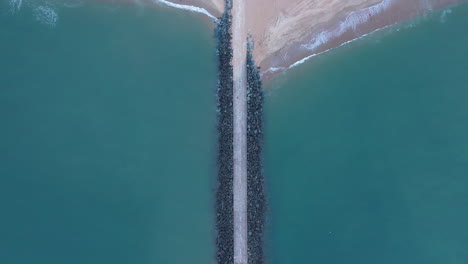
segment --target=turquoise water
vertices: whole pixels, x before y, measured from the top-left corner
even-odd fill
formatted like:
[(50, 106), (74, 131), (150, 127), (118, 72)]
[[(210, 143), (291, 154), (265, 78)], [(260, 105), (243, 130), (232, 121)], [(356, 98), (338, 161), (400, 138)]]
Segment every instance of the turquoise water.
[(413, 263), (436, 264), (468, 264), (468, 209), (468, 10), (468, 5), (464, 4), (446, 13), (446, 17), (440, 12), (382, 32), (321, 56), (281, 76), (271, 84), (266, 111), (266, 171), (270, 206), (268, 240), (269, 263), (294, 264), (310, 263), (335, 264)]
[[(215, 99), (216, 72), (212, 34), (204, 23), (182, 12), (112, 4), (76, 5), (70, 1), (65, 4), (37, 0), (24, 2), (21, 10), (12, 16), (5, 0), (0, 6), (0, 263), (213, 263), (214, 245), (213, 187), (215, 154)], [(266, 172), (270, 211), (267, 252), (270, 263), (292, 264), (311, 263), (393, 263), (464, 264), (468, 262), (467, 196), (468, 180), (468, 74), (468, 8), (466, 4), (445, 13), (440, 12), (379, 33), (319, 57), (281, 76), (269, 85), (266, 114)]]
[[(25, 1), (21, 10), (13, 16), (9, 11), (8, 3), (1, 1), (0, 17), (0, 263), (8, 264), (55, 263), (182, 263), (214, 263), (214, 222), (212, 193), (215, 170), (215, 104), (216, 66), (212, 31), (202, 22), (190, 15), (165, 9), (157, 10), (111, 4), (87, 4), (77, 8), (66, 8), (59, 2)], [(57, 20), (38, 15), (37, 8), (42, 5), (49, 7), (59, 16)]]

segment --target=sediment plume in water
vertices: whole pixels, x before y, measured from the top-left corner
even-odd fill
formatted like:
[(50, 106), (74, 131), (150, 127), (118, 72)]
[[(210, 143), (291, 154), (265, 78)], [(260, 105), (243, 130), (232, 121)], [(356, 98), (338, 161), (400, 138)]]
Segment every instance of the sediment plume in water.
[(218, 114), (218, 156), (217, 160), (218, 170), (218, 185), (216, 193), (216, 229), (217, 233), (216, 240), (216, 259), (219, 264), (229, 264), (233, 263), (234, 250), (233, 231), (233, 74), (232, 59), (233, 55), (232, 46), (232, 34), (231, 30), (232, 18), (231, 11), (232, 5), (230, 0), (226, 1), (226, 9), (224, 13), (216, 22), (215, 35), (217, 42), (218, 72), (217, 100)]
[(249, 39), (247, 53), (247, 61), (246, 65), (247, 69), (247, 176), (248, 188), (247, 192), (248, 198), (247, 212), (248, 232), (248, 260), (249, 264), (259, 264), (264, 263), (263, 246), (263, 234), (265, 221), (266, 201), (264, 189), (264, 181), (262, 155), (263, 133), (263, 110), (264, 96), (259, 68), (257, 67), (252, 55), (253, 45), (253, 41)]

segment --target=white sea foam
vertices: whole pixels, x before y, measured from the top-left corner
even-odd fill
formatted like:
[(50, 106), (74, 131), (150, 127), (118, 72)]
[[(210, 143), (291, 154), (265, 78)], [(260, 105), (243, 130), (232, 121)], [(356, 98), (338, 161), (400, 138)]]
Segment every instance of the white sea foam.
[(452, 11), (449, 7), (448, 9), (443, 10), (440, 17), (440, 21), (441, 23), (445, 23), (447, 20), (447, 16), (452, 13)]
[(284, 67), (277, 67), (279, 68), (273, 67), (269, 68), (269, 69), (265, 71), (260, 73), (261, 76), (265, 75), (263, 74), (273, 73), (284, 70), (288, 69)]
[(280, 67), (276, 68), (275, 67), (271, 67), (268, 71), (273, 72), (275, 72), (285, 69), (284, 67)]
[(325, 31), (321, 32), (315, 36), (312, 40), (310, 44), (306, 44), (301, 46), (309, 50), (315, 50), (319, 47), (333, 39), (339, 37), (349, 30), (353, 30), (356, 31), (357, 27), (369, 21), (371, 17), (381, 14), (384, 11), (389, 8), (393, 1), (394, 0), (385, 0), (373, 6), (350, 13), (335, 29), (329, 31)]
[(45, 24), (52, 26), (54, 26), (56, 23), (58, 19), (58, 15), (51, 7), (45, 6), (40, 6), (34, 9), (34, 14), (37, 20), (38, 21)]
[(21, 9), (23, 2), (23, 0), (11, 0), (10, 3), (10, 9), (12, 13), (16, 13), (17, 12)]
[[(358, 26), (363, 24), (369, 21), (372, 16), (378, 15), (385, 11), (393, 4), (394, 0), (383, 0), (383, 1), (373, 6), (356, 11), (349, 14), (335, 29), (328, 31), (323, 31), (316, 35), (312, 40), (310, 44), (304, 44), (300, 46), (304, 48), (313, 51), (325, 44), (331, 40), (339, 37), (349, 30), (356, 30)], [(273, 73), (282, 70), (287, 70), (302, 64), (312, 58), (330, 51), (335, 48), (333, 48), (320, 52), (315, 53), (302, 59), (298, 61), (286, 68), (277, 68), (273, 67), (268, 69), (265, 73), (269, 72)], [(389, 26), (383, 27), (366, 34), (343, 43), (339, 47), (346, 45), (357, 40), (365, 37), (373, 33), (381, 30), (391, 26), (390, 24)]]
[(203, 14), (211, 18), (216, 21), (218, 19), (206, 10), (206, 9), (198, 7), (188, 5), (176, 4), (169, 1), (163, 0), (155, 0), (155, 1), (168, 6), (180, 9), (186, 10)]
[[(321, 52), (315, 53), (302, 59), (298, 61), (286, 68), (282, 67), (278, 68), (274, 68), (274, 67), (268, 69), (265, 73), (270, 72), (274, 73), (275, 72), (281, 70), (288, 70), (304, 63), (312, 58), (325, 53), (329, 52), (336, 48), (331, 48)], [(348, 41), (343, 43), (337, 47), (337, 48), (341, 47), (358, 40), (366, 37), (372, 34), (381, 30), (383, 30), (392, 26), (396, 24), (392, 24), (375, 30), (367, 34), (365, 34), (357, 38)]]
[[(372, 34), (390, 27), (396, 24), (392, 24), (375, 30), (369, 33), (365, 34), (361, 36), (345, 42), (338, 46), (338, 48), (346, 45), (361, 39), (366, 37)], [(290, 69), (303, 63), (311, 58), (325, 53), (330, 51), (334, 49), (335, 48), (331, 48), (324, 51), (314, 54), (311, 55), (295, 63), (288, 67), (288, 69)]]

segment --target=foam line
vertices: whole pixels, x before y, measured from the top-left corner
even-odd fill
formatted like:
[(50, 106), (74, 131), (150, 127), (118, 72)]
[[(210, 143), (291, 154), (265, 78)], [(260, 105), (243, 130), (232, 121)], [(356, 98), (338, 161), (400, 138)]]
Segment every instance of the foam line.
[[(356, 30), (358, 26), (369, 21), (370, 17), (377, 15), (381, 13), (390, 7), (394, 0), (383, 0), (383, 1), (373, 6), (356, 11), (349, 14), (334, 30), (321, 32), (314, 37), (311, 44), (305, 44), (300, 46), (312, 51), (325, 44), (331, 40), (338, 37), (342, 35), (347, 31), (351, 29)], [(283, 70), (287, 70), (302, 64), (312, 58), (330, 51), (333, 49), (340, 47), (365, 37), (376, 32), (394, 25), (393, 24), (375, 30), (371, 32), (343, 43), (337, 47), (328, 49), (324, 51), (312, 54), (298, 61), (286, 68), (270, 68), (263, 73), (271, 72), (273, 73), (277, 71)]]
[(219, 20), (205, 9), (198, 7), (188, 5), (176, 4), (169, 1), (163, 0), (155, 0), (155, 1), (166, 5), (172, 7), (189, 11), (203, 14), (211, 18), (216, 21)]
[(265, 71), (260, 73), (260, 77), (261, 76), (265, 75), (263, 74), (274, 73), (279, 71), (283, 71), (288, 69), (284, 67), (273, 67), (269, 68), (269, 69)]
[(347, 41), (343, 43), (337, 47), (328, 49), (324, 51), (310, 55), (298, 61), (286, 68), (284, 67), (276, 68), (272, 67), (270, 68), (266, 71), (264, 73), (272, 72), (273, 73), (277, 71), (284, 70), (288, 70), (304, 63), (310, 59), (317, 56), (321, 55), (337, 48), (339, 48), (353, 42), (366, 37), (374, 33), (385, 29), (395, 25), (396, 24), (392, 24), (375, 30), (367, 34), (365, 34), (357, 38)]
[[(339, 27), (333, 31), (328, 31), (322, 32), (315, 37), (315, 41), (311, 44), (301, 46), (312, 50), (323, 44), (324, 44), (334, 37), (338, 37), (350, 29), (356, 30), (358, 25), (368, 22), (371, 16), (377, 15), (383, 12), (393, 4), (394, 0), (384, 0), (380, 3), (370, 7), (350, 13), (344, 21), (340, 23)], [(399, 22), (379, 28), (371, 32), (343, 43), (337, 47), (337, 48), (345, 45), (365, 37), (376, 32), (395, 25)], [(330, 51), (335, 48), (332, 48), (321, 52), (313, 54), (289, 66), (287, 69), (290, 69), (299, 65), (314, 57)], [(428, 0), (421, 1), (422, 10), (432, 11), (434, 9)], [(441, 18), (441, 23), (446, 19), (446, 15), (451, 13), (450, 8), (443, 11)], [(275, 68), (271, 68), (266, 72), (270, 71), (274, 72)]]
[(338, 37), (342, 35), (349, 30), (356, 30), (358, 26), (365, 23), (369, 21), (371, 17), (378, 15), (387, 9), (392, 4), (393, 0), (384, 0), (376, 5), (353, 12), (348, 15), (345, 20), (340, 23), (338, 27), (333, 30), (329, 31), (324, 31), (318, 34), (314, 38), (310, 44), (303, 45), (303, 47), (310, 50), (314, 50), (333, 39)]
[(287, 69), (290, 69), (299, 65), (314, 57), (328, 52), (336, 48), (338, 48), (353, 42), (368, 36), (374, 33), (392, 26), (396, 24), (392, 24), (375, 30), (369, 33), (365, 34), (361, 36), (345, 42), (340, 45), (337, 47), (328, 49), (324, 51), (317, 53), (311, 55), (301, 60), (296, 62), (288, 67)]

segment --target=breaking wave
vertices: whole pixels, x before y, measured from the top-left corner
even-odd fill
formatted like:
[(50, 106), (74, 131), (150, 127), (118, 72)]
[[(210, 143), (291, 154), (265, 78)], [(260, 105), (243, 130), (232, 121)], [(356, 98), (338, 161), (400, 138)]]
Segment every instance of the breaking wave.
[(350, 13), (345, 19), (345, 20), (340, 23), (338, 27), (333, 30), (329, 31), (324, 31), (320, 33), (316, 36), (312, 40), (311, 44), (306, 44), (301, 46), (309, 50), (314, 50), (333, 39), (338, 37), (342, 35), (346, 32), (350, 30), (356, 30), (358, 26), (368, 22), (372, 17), (380, 14), (391, 6), (394, 0), (384, 0), (381, 2), (373, 6)]
[[(328, 52), (334, 49), (336, 49), (334, 48), (331, 48), (321, 52), (315, 53), (302, 59), (298, 61), (286, 68), (283, 69), (290, 69), (304, 63), (305, 62), (314, 57)], [(372, 34), (382, 30), (386, 29), (395, 25), (396, 24), (392, 24), (375, 30), (369, 33), (365, 34), (361, 36), (345, 42), (335, 48), (337, 48), (341, 47), (348, 44), (356, 41), (366, 37)]]
[[(358, 26), (368, 22), (372, 17), (380, 14), (390, 7), (393, 4), (394, 0), (384, 0), (376, 5), (353, 12), (348, 15), (334, 30), (326, 31), (322, 31), (313, 38), (310, 44), (303, 44), (302, 47), (308, 50), (313, 51), (331, 40), (339, 37), (349, 30), (356, 30)], [(281, 67), (277, 68), (273, 67), (268, 69), (263, 73), (274, 73), (280, 71), (287, 70), (302, 64), (312, 58), (330, 51), (335, 48), (331, 48), (324, 51), (314, 53), (294, 63), (288, 67)], [(360, 39), (380, 30), (393, 26), (393, 24), (378, 29), (343, 43), (339, 47), (343, 46)]]
[[(383, 1), (373, 6), (356, 11), (349, 14), (335, 29), (328, 31), (323, 31), (318, 34), (312, 39), (310, 44), (304, 44), (300, 47), (313, 51), (330, 41), (339, 37), (350, 30), (356, 31), (359, 25), (367, 23), (373, 16), (380, 15), (394, 4), (395, 0), (383, 0)], [(272, 68), (268, 69), (265, 73), (273, 73), (278, 71), (290, 69), (299, 65), (314, 57), (330, 51), (335, 48), (332, 48), (324, 51), (315, 53), (300, 60), (289, 66), (290, 67)], [(419, 2), (420, 9), (429, 13), (434, 10), (433, 6), (430, 0), (423, 0)], [(396, 23), (380, 28), (343, 43), (338, 47), (340, 47), (365, 37), (373, 33), (392, 26), (396, 24)], [(447, 16), (453, 11), (448, 8), (441, 13), (440, 20), (443, 24), (446, 20)]]
[(211, 18), (216, 21), (218, 19), (206, 10), (206, 9), (198, 7), (187, 5), (177, 4), (164, 0), (155, 0), (156, 2), (172, 7), (189, 11), (203, 14)]

